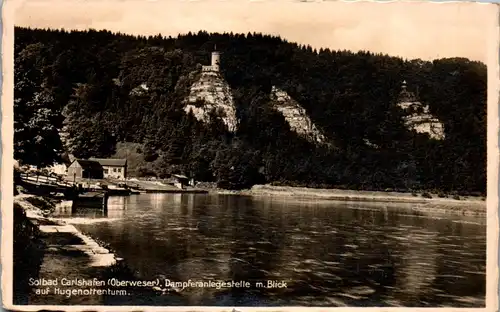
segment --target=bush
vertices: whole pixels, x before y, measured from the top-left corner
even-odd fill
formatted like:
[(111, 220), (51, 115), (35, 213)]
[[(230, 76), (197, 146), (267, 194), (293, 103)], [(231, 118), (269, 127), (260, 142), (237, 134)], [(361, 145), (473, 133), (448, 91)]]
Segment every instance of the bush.
[(269, 184), (272, 186), (285, 186), (288, 184), (281, 182), (283, 181), (274, 181)]
[(445, 198), (449, 197), (445, 194), (441, 192), (439, 194), (438, 192), (438, 197), (441, 198)]
[(427, 192), (425, 192), (420, 195), (424, 198), (432, 199), (431, 198), (433, 197)]
[(418, 195), (418, 194), (413, 192), (412, 195), (413, 197), (417, 197)]
[(137, 170), (137, 177), (151, 177), (156, 176), (155, 172), (154, 171), (150, 169), (145, 166), (140, 166)]
[(461, 199), (459, 195), (455, 195), (454, 194), (453, 199), (457, 200), (460, 200)]

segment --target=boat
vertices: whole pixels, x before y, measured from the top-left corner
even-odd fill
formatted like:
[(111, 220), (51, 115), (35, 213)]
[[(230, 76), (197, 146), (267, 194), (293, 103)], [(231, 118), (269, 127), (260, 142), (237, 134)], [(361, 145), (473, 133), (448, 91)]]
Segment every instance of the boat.
[(131, 190), (127, 187), (122, 187), (121, 185), (117, 186), (116, 186), (112, 184), (108, 185), (102, 185), (102, 188), (107, 192), (108, 196), (128, 196), (131, 194)]
[(108, 194), (105, 192), (86, 192), (84, 193), (78, 194), (73, 200), (73, 205), (75, 205), (79, 207), (104, 207), (104, 209), (107, 205)]
[(132, 194), (132, 191), (128, 189), (116, 188), (108, 188), (107, 192), (109, 196), (127, 196)]

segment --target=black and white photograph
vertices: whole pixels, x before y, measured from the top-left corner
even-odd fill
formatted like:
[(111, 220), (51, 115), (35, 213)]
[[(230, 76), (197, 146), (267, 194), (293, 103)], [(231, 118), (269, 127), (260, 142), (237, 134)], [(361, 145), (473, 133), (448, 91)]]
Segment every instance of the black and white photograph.
[(499, 49), (492, 44), (498, 23), (498, 6), (477, 3), (290, 1), (123, 1), (29, 0), (11, 7), (12, 30), (4, 31), (12, 43), (11, 101), (2, 100), (4, 115), (9, 104), (12, 114), (12, 164), (1, 171), (12, 170), (13, 194), (9, 206), (3, 201), (1, 210), (8, 210), (10, 233), (1, 235), (10, 255), (8, 302), (17, 309), (52, 305), (61, 310), (76, 306), (112, 307), (220, 307), (221, 311), (242, 311), (257, 307), (273, 309), (354, 307), (447, 308), (487, 308), (487, 252), (498, 252), (490, 249), (489, 218), (497, 218), (487, 187), (489, 147), (488, 117), (489, 99), (489, 60)]

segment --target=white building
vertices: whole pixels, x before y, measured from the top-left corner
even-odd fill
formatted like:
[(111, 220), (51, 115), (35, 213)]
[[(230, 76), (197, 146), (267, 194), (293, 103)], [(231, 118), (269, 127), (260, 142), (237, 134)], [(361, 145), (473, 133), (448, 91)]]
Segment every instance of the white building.
[(103, 170), (103, 177), (106, 178), (125, 179), (127, 175), (127, 159), (105, 159), (91, 158), (88, 160), (96, 161), (102, 166)]

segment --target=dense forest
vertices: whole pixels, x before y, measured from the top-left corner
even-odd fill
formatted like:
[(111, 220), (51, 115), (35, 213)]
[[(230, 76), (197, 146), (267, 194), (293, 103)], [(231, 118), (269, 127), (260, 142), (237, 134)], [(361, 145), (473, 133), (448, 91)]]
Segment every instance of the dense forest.
[[(69, 153), (81, 158), (128, 156), (132, 175), (164, 177), (173, 173), (183, 173), (201, 181), (214, 181), (222, 188), (235, 189), (246, 188), (257, 183), (276, 183), (317, 187), (337, 187), (371, 190), (395, 189), (470, 192), (486, 192), (486, 65), (458, 57), (432, 61), (412, 60), (367, 52), (334, 51), (291, 43), (281, 38), (256, 33), (232, 34), (189, 33), (175, 38), (161, 36), (139, 37), (104, 31), (70, 31), (15, 28), (15, 158), (24, 164), (49, 165)], [(203, 124), (183, 111), (183, 102), (202, 64), (209, 64), (214, 45), (222, 52), (221, 73), (232, 89), (240, 125), (236, 133), (229, 133), (215, 113), (210, 124)], [(283, 89), (304, 107), (312, 120), (328, 138), (330, 145), (316, 146), (291, 131), (283, 116), (270, 108), (270, 93), (272, 86)], [(445, 140), (436, 140), (405, 128), (401, 111), (396, 105), (403, 80), (445, 125)], [(141, 84), (147, 84), (148, 90), (137, 90)]]

